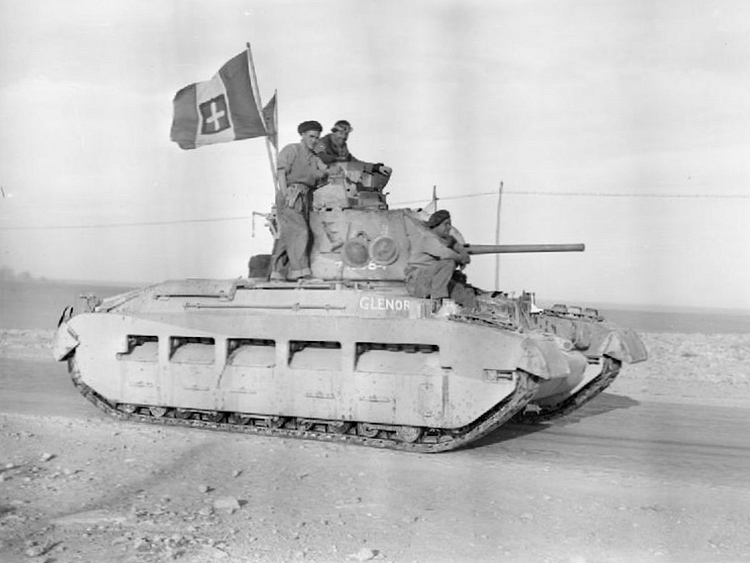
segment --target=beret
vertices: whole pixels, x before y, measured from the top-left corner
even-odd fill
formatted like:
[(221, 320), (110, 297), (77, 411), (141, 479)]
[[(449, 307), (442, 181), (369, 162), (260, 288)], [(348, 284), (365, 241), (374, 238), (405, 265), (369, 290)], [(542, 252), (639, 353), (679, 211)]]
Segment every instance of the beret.
[(315, 131), (322, 132), (322, 126), (319, 122), (315, 121), (305, 121), (300, 123), (297, 130), (300, 135), (308, 131)]
[(450, 213), (446, 210), (438, 210), (431, 215), (426, 224), (427, 228), (432, 228), (436, 227), (445, 221), (445, 220), (450, 219)]

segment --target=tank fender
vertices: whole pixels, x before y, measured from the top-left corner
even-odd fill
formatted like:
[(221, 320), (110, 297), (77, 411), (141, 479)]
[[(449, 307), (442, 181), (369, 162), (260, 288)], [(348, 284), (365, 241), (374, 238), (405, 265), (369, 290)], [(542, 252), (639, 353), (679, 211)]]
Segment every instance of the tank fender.
[(610, 333), (604, 341), (601, 347), (601, 354), (615, 359), (625, 363), (635, 363), (647, 360), (647, 351), (644, 344), (636, 334), (629, 330), (625, 329), (620, 329)]
[(79, 344), (78, 334), (72, 328), (67, 321), (63, 321), (59, 326), (57, 331), (54, 336), (52, 346), (52, 352), (53, 356), (56, 361), (63, 361), (67, 359)]
[(571, 369), (563, 350), (555, 339), (551, 338), (541, 338), (537, 339), (527, 338), (523, 341), (522, 348), (522, 355), (519, 361), (518, 368), (546, 380), (554, 378), (568, 377), (571, 373)]

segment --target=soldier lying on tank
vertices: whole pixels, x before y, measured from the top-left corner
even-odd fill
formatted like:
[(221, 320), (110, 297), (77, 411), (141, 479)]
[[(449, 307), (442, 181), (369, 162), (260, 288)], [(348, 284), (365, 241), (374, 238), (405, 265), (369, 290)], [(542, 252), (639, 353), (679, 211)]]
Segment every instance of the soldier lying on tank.
[(309, 260), (309, 243), (310, 239), (309, 218), (313, 190), (327, 177), (326, 167), (315, 154), (313, 150), (320, 137), (322, 126), (318, 121), (305, 121), (297, 127), (302, 141), (285, 146), (280, 152), (277, 160), (278, 180), (276, 203), (279, 234), (273, 253), (271, 280), (298, 280), (312, 277)]
[(345, 120), (339, 120), (334, 125), (330, 133), (321, 138), (317, 144), (315, 150), (320, 159), (327, 165), (331, 166), (337, 163), (355, 162), (363, 165), (363, 172), (370, 174), (380, 174), (389, 178), (392, 172), (392, 168), (381, 163), (369, 163), (361, 161), (352, 155), (347, 144), (348, 137), (353, 129), (350, 123)]
[(452, 225), (449, 211), (439, 210), (432, 214), (426, 223), (427, 231), (423, 232), (421, 237), (412, 243), (410, 258), (405, 272), (407, 292), (411, 295), (422, 298), (442, 299), (450, 298), (463, 307), (474, 308), (476, 304), (476, 294), (472, 287), (467, 285), (465, 276), (461, 270), (470, 262), (470, 256), (464, 247), (451, 234)]

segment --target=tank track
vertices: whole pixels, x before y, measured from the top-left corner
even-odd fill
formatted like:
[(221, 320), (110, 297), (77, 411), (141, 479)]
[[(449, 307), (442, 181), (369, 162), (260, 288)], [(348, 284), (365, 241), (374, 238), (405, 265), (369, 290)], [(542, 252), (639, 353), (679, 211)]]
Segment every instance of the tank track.
[(510, 420), (530, 402), (538, 388), (538, 380), (533, 376), (521, 371), (516, 372), (516, 390), (503, 401), (471, 423), (461, 428), (447, 430), (434, 428), (393, 426), (329, 420), (307, 419), (214, 411), (184, 411), (176, 408), (111, 403), (82, 381), (74, 353), (68, 359), (68, 369), (74, 385), (80, 393), (102, 411), (120, 420), (239, 433), (340, 443), (418, 453), (437, 453), (461, 448), (485, 436)]
[(603, 360), (603, 367), (601, 373), (576, 393), (560, 403), (551, 407), (543, 407), (537, 411), (521, 411), (513, 417), (513, 422), (524, 424), (539, 424), (552, 421), (563, 417), (578, 409), (601, 393), (615, 380), (621, 369), (621, 362), (605, 356)]

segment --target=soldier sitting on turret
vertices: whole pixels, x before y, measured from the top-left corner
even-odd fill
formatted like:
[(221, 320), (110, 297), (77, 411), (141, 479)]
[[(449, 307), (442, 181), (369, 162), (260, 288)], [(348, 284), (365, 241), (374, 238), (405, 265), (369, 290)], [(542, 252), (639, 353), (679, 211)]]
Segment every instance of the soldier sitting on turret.
[[(347, 143), (348, 137), (353, 128), (347, 120), (339, 120), (334, 125), (330, 133), (322, 137), (315, 147), (316, 154), (325, 164), (329, 166), (332, 172), (336, 169), (335, 164), (341, 164), (343, 169), (349, 172), (348, 176), (357, 175), (361, 177), (348, 178), (356, 183), (362, 183), (361, 173), (369, 174), (378, 179), (374, 183), (380, 188), (384, 187), (390, 177), (392, 168), (381, 163), (370, 163), (361, 161), (350, 153)], [(348, 166), (344, 163), (356, 164), (354, 166)]]
[(458, 265), (462, 268), (470, 262), (470, 256), (464, 247), (451, 234), (451, 220), (449, 212), (445, 210), (439, 210), (432, 214), (426, 224), (428, 230), (423, 232), (421, 237), (412, 242), (410, 258), (405, 271), (406, 287), (409, 294), (416, 297), (438, 299), (450, 298), (463, 307), (474, 308), (476, 304), (476, 295), (472, 288), (466, 285), (463, 273), (457, 270)]

